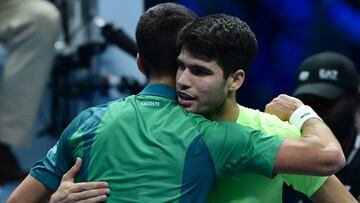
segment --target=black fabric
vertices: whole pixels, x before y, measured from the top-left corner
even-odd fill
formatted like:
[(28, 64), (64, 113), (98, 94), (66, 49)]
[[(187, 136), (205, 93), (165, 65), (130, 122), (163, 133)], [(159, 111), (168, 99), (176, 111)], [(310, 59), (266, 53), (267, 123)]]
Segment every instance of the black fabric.
[(7, 182), (16, 180), (20, 180), (26, 177), (27, 173), (27, 172), (22, 171), (22, 170), (17, 161), (16, 158), (12, 152), (10, 146), (6, 145), (0, 143), (0, 184)]

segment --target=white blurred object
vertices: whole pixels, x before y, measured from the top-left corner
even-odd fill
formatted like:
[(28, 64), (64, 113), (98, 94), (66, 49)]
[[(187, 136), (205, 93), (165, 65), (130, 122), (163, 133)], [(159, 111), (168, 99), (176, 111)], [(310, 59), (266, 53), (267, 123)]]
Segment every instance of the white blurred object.
[(355, 142), (354, 147), (351, 152), (347, 160), (347, 165), (351, 163), (351, 161), (352, 161), (359, 150), (360, 146), (360, 134), (357, 134), (357, 136)]

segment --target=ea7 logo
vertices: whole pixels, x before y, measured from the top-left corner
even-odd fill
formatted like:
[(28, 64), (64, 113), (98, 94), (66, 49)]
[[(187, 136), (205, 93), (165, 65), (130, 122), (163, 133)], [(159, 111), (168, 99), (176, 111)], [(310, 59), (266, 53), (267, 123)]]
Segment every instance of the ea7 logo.
[(332, 80), (337, 81), (338, 79), (338, 72), (337, 70), (325, 69), (319, 69), (319, 78), (321, 79), (328, 80)]

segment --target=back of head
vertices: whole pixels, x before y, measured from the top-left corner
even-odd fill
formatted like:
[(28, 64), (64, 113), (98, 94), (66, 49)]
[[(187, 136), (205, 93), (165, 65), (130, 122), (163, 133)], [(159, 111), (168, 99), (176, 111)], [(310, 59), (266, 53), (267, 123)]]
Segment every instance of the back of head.
[(179, 53), (176, 48), (176, 40), (178, 32), (182, 28), (188, 23), (196, 19), (197, 15), (192, 11), (181, 5), (173, 3), (163, 3), (150, 8), (141, 16), (136, 29), (136, 39), (141, 59), (144, 66), (144, 70), (147, 77), (175, 76), (177, 68), (176, 59)]
[(299, 67), (299, 71), (297, 77), (297, 86), (294, 93), (294, 96), (312, 95), (325, 99), (333, 100), (341, 97), (345, 93), (356, 93), (358, 89), (358, 74), (355, 66), (353, 62), (347, 57), (341, 54), (333, 52), (323, 52), (311, 56), (305, 59)]
[(246, 70), (256, 55), (258, 45), (255, 35), (244, 21), (236, 17), (223, 14), (215, 14), (199, 18), (190, 24), (189, 24), (179, 33), (178, 42), (178, 49), (184, 48), (194, 56), (207, 61), (215, 60), (220, 65), (224, 72), (224, 77), (227, 77), (231, 73), (238, 69), (242, 69)]

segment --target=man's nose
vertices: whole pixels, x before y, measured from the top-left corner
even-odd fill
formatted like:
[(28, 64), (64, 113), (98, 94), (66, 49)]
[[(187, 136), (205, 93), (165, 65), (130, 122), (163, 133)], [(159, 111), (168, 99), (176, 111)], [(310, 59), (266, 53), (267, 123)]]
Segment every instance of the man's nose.
[(177, 81), (177, 85), (179, 89), (186, 89), (190, 87), (191, 87), (191, 82), (189, 72), (186, 68), (185, 70), (181, 72), (179, 76)]

